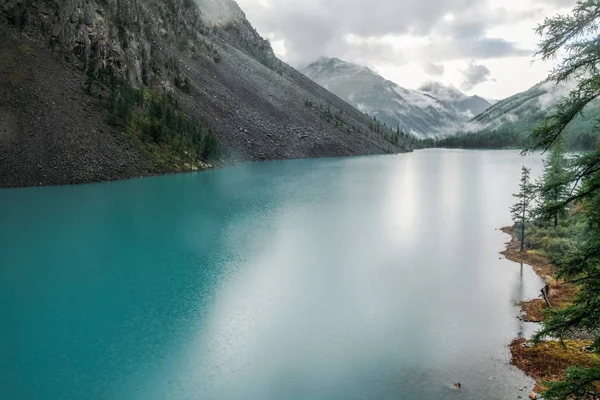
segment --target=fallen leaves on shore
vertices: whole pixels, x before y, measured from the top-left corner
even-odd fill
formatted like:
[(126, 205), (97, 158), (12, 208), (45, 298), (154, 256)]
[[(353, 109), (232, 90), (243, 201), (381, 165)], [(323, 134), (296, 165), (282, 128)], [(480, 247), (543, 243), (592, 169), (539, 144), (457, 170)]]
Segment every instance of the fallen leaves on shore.
[[(573, 366), (590, 367), (600, 363), (600, 357), (596, 354), (589, 351), (592, 341), (588, 340), (566, 340), (562, 342), (551, 340), (534, 344), (533, 341), (521, 338), (513, 341), (510, 346), (512, 358), (511, 363), (523, 371), (529, 376), (536, 380), (535, 391), (540, 392), (545, 390), (544, 382), (558, 381), (563, 379), (568, 368)], [(503, 232), (509, 234), (512, 238), (503, 254), (511, 261), (530, 265), (547, 285), (549, 301), (554, 309), (561, 309), (566, 307), (570, 304), (577, 293), (577, 287), (556, 278), (557, 268), (542, 254), (534, 250), (527, 250), (521, 253), (518, 237), (514, 236), (512, 227), (501, 228)], [(545, 319), (548, 306), (545, 300), (541, 297), (520, 303), (523, 313), (522, 320), (530, 322), (541, 322)]]
[(535, 379), (537, 383), (535, 389), (538, 392), (544, 390), (543, 381), (558, 381), (564, 378), (566, 370), (572, 366), (590, 367), (600, 364), (600, 357), (596, 354), (589, 351), (592, 341), (577, 341), (567, 340), (562, 342), (556, 341), (546, 341), (535, 345), (532, 341), (521, 338), (513, 341), (510, 346), (512, 357), (511, 363), (521, 369), (529, 376)]

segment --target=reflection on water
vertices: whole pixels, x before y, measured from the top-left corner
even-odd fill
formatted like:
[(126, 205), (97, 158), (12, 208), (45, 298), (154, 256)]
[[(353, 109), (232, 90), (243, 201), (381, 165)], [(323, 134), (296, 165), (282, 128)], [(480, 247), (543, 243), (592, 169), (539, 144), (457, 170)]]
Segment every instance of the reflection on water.
[[(149, 399), (448, 399), (515, 398), (530, 380), (508, 363), (507, 345), (512, 338), (530, 334), (534, 326), (519, 321), (517, 302), (537, 296), (542, 284), (529, 267), (510, 262), (498, 255), (508, 237), (496, 229), (509, 223), (508, 209), (517, 186), (521, 165), (531, 166), (539, 174), (540, 157), (521, 158), (516, 151), (476, 151), (430, 150), (395, 156), (255, 163), (223, 170), (95, 185), (0, 191), (0, 316), (7, 326), (0, 335), (0, 397), (16, 399), (88, 398)], [(464, 383), (460, 392), (449, 389), (455, 380)]]

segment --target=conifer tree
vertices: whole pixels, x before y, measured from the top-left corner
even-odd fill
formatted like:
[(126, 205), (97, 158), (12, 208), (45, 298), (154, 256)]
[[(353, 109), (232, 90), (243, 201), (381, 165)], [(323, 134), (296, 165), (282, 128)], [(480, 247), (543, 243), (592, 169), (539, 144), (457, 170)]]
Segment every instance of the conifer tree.
[(511, 208), (511, 212), (513, 220), (518, 228), (520, 228), (520, 252), (524, 252), (525, 230), (526, 223), (530, 220), (534, 210), (534, 204), (536, 191), (535, 186), (531, 181), (530, 174), (531, 170), (523, 166), (522, 169), (521, 178), (519, 188), (519, 192), (512, 195), (519, 200)]
[(548, 157), (544, 162), (544, 171), (542, 181), (539, 188), (541, 204), (540, 205), (540, 213), (544, 219), (552, 221), (554, 227), (557, 227), (559, 218), (565, 217), (566, 209), (565, 201), (569, 193), (570, 175), (568, 171), (568, 165), (563, 144), (558, 142), (553, 145), (550, 153)]
[[(547, 149), (563, 136), (566, 126), (591, 102), (600, 96), (600, 70), (598, 66), (600, 58), (600, 0), (579, 0), (570, 14), (547, 18), (536, 30), (542, 37), (538, 52), (542, 59), (549, 60), (564, 52), (566, 56), (555, 70), (550, 78), (558, 83), (573, 79), (578, 85), (559, 106), (554, 114), (548, 117), (532, 135), (533, 145), (529, 150), (540, 148)], [(571, 178), (574, 184), (581, 184), (576, 191), (564, 200), (565, 204), (578, 202), (582, 205), (588, 223), (587, 236), (574, 253), (567, 256), (568, 260), (559, 265), (558, 276), (578, 285), (579, 290), (573, 304), (562, 310), (553, 310), (551, 316), (543, 324), (542, 330), (536, 334), (535, 339), (540, 340), (549, 336), (563, 338), (575, 329), (590, 333), (595, 336), (593, 351), (600, 355), (600, 258), (600, 149), (579, 156), (573, 163)], [(600, 380), (600, 364), (590, 368), (574, 367), (568, 369), (564, 381), (549, 384), (549, 390), (543, 394), (547, 400), (585, 399)]]

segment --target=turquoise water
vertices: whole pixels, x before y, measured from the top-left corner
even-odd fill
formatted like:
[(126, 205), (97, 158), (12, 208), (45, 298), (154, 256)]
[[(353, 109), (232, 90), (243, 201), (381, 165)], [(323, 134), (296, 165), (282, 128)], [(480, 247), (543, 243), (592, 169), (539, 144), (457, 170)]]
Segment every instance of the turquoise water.
[[(193, 399), (246, 400), (345, 399), (514, 399), (533, 383), (508, 362), (507, 342), (533, 328), (518, 321), (517, 301), (536, 296), (542, 284), (530, 269), (500, 258), (506, 236), (495, 229), (510, 223), (508, 211), (523, 163), (540, 173), (540, 156), (523, 158), (513, 151), (429, 150), (394, 156), (253, 163), (229, 169), (82, 186), (0, 190), (0, 399), (113, 399), (126, 400)], [(460, 392), (449, 389), (456, 380), (464, 385)]]

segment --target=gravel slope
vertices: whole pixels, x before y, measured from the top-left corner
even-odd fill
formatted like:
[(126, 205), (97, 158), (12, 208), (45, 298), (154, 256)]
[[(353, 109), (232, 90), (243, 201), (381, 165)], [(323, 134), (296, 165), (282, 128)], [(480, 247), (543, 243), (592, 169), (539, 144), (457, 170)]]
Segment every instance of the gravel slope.
[[(0, 187), (65, 184), (113, 180), (167, 172), (154, 165), (138, 138), (106, 124), (106, 112), (97, 100), (84, 90), (86, 71), (93, 65), (110, 68), (136, 86), (144, 86), (159, 92), (172, 91), (185, 113), (216, 133), (221, 142), (229, 148), (231, 157), (220, 164), (229, 164), (251, 160), (266, 160), (395, 153), (410, 150), (411, 143), (403, 138), (396, 145), (390, 142), (388, 130), (375, 133), (370, 127), (372, 120), (275, 57), (269, 44), (257, 34), (235, 3), (230, 0), (217, 0), (236, 12), (233, 20), (211, 22), (203, 12), (203, 4), (180, 0), (140, 0), (133, 2), (106, 2), (98, 0), (63, 0), (55, 2), (36, 0), (0, 0)], [(343, 127), (326, 120), (316, 108), (306, 106), (307, 102), (325, 107), (344, 118)], [(186, 88), (179, 90), (176, 82), (186, 81)]]

